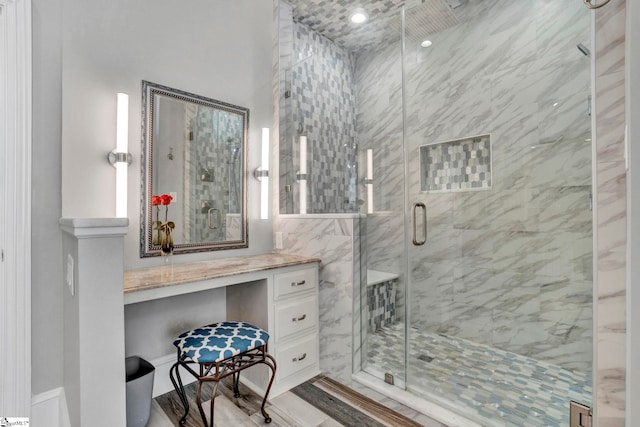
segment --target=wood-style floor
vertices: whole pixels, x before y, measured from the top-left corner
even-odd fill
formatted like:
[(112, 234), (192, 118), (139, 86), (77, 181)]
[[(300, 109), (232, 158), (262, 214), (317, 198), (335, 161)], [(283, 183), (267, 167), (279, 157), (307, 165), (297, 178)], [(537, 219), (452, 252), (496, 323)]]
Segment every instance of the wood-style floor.
[[(382, 427), (386, 426), (419, 427), (420, 424), (328, 378), (320, 376), (301, 385), (270, 400), (266, 408), (273, 421), (269, 424), (265, 423), (260, 410), (262, 398), (240, 384), (241, 398), (234, 398), (230, 381), (222, 381), (215, 402), (215, 426), (220, 427), (249, 427), (262, 426), (285, 427), (324, 427), (353, 426)], [(152, 401), (151, 417), (147, 427), (167, 427), (178, 426), (183, 410), (176, 392), (170, 392), (158, 397)], [(185, 427), (202, 427), (202, 422), (195, 401), (195, 383), (185, 387), (190, 403), (190, 410)], [(202, 397), (211, 396), (212, 384), (204, 384)], [(206, 402), (202, 405), (208, 417), (210, 403)]]

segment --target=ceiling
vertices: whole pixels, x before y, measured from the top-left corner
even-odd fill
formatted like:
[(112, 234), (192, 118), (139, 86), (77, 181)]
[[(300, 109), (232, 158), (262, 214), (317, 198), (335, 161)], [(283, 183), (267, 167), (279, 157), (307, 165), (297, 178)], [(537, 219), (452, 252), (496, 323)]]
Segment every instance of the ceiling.
[[(348, 0), (287, 0), (292, 7), (294, 20), (309, 27), (313, 30), (331, 40), (339, 46), (351, 52), (365, 51), (381, 45), (385, 41), (399, 39), (401, 26), (401, 10), (403, 6), (413, 11), (407, 14), (406, 27), (413, 30), (407, 32), (407, 36), (422, 37), (459, 23), (452, 11), (467, 0), (362, 0), (358, 1)], [(355, 24), (350, 21), (349, 16), (356, 8), (362, 8), (369, 14), (369, 20), (363, 24)]]

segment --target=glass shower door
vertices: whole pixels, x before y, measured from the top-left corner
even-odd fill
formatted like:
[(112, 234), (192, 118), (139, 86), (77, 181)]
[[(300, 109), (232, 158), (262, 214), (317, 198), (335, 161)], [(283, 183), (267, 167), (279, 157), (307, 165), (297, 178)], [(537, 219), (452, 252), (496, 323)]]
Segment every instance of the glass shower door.
[[(484, 424), (503, 425), (560, 426), (568, 425), (569, 400), (591, 404), (592, 294), (591, 130), (589, 113), (590, 61), (576, 45), (590, 42), (590, 15), (580, 3), (567, 1), (537, 3), (500, 1), (458, 2), (430, 0), (406, 10), (403, 50), (405, 139), (409, 207), (415, 212), (414, 230), (418, 245), (408, 241), (407, 390)], [(421, 244), (426, 225), (426, 243)]]
[(408, 258), (406, 242), (408, 227), (405, 215), (405, 159), (403, 147), (402, 49), (401, 13), (389, 13), (385, 26), (386, 36), (380, 46), (356, 54), (356, 96), (357, 108), (358, 176), (361, 219), (360, 244), (361, 265), (360, 308), (361, 330), (360, 338), (361, 352), (354, 355), (355, 371), (362, 370), (388, 383), (404, 388), (406, 380), (405, 372), (406, 326), (406, 297)]

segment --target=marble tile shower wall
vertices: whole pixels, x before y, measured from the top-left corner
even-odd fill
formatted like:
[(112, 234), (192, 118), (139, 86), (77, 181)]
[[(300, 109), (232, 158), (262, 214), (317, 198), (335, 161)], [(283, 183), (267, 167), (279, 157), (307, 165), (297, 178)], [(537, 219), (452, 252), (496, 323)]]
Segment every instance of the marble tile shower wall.
[[(357, 134), (361, 164), (367, 164), (363, 154), (368, 148), (373, 150), (373, 212), (368, 214), (362, 221), (363, 236), (367, 239), (361, 256), (366, 257), (366, 265), (368, 269), (399, 274), (396, 296), (396, 321), (405, 321), (406, 257), (404, 243), (404, 217), (403, 213), (404, 197), (403, 187), (404, 177), (404, 163), (402, 150), (398, 149), (402, 144), (403, 132), (402, 109), (402, 66), (400, 56), (400, 41), (395, 41), (386, 46), (381, 46), (376, 50), (377, 54), (361, 53), (356, 57), (356, 88)], [(362, 167), (358, 170), (360, 182), (366, 177), (366, 170)], [(366, 200), (365, 188), (360, 186), (360, 199)]]
[[(595, 394), (597, 401), (597, 426), (625, 427), (625, 404), (632, 405), (626, 401), (625, 387), (626, 365), (626, 289), (627, 199), (626, 176), (624, 154), (625, 122), (625, 48), (626, 0), (618, 0), (595, 12), (595, 72), (596, 122), (597, 247), (597, 321), (596, 327), (597, 357)], [(628, 419), (626, 425), (638, 423)]]
[(360, 319), (354, 307), (360, 307), (360, 296), (354, 283), (359, 283), (359, 267), (360, 235), (359, 218), (346, 219), (322, 218), (295, 218), (279, 217), (274, 223), (274, 230), (283, 233), (284, 252), (289, 253), (317, 257), (322, 260), (319, 273), (320, 281), (319, 285), (320, 357), (320, 368), (322, 372), (346, 384), (351, 384), (352, 366), (352, 357), (355, 352), (359, 352), (359, 348), (354, 348), (359, 344)]
[[(410, 310), (413, 326), (469, 339), (568, 368), (589, 372), (592, 360), (592, 213), (590, 209), (591, 177), (590, 117), (586, 114), (590, 76), (589, 61), (576, 48), (576, 43), (590, 44), (589, 14), (582, 4), (567, 0), (540, 3), (499, 0), (491, 2), (465, 3), (466, 14), (475, 18), (432, 36), (433, 46), (427, 50), (419, 47), (419, 40), (406, 40), (406, 140), (409, 159), (409, 188), (411, 202), (422, 201), (428, 206), (428, 244), (411, 249), (412, 302)], [(399, 48), (396, 44), (357, 57), (358, 117), (358, 137), (362, 148), (374, 148), (374, 207), (385, 212), (402, 205), (402, 152), (393, 148), (402, 134), (399, 57)], [(475, 192), (431, 193), (420, 191), (419, 145), (463, 138), (492, 133), (492, 190)], [(382, 214), (367, 217), (368, 259), (374, 269), (394, 271), (401, 248), (388, 243), (403, 240), (402, 215)], [(370, 242), (382, 242), (380, 249)]]
[[(281, 213), (299, 213), (299, 195), (294, 174), (300, 170), (298, 137), (300, 128), (308, 140), (308, 185), (307, 213), (334, 213), (357, 212), (356, 197), (356, 157), (355, 124), (354, 59), (353, 55), (338, 47), (334, 43), (299, 23), (294, 22), (291, 28), (293, 45), (292, 64), (285, 72), (285, 84), (290, 95), (280, 126), (288, 131), (281, 143), (280, 161), (286, 163), (281, 172), (286, 174), (283, 181), (293, 185), (293, 197), (281, 198)], [(293, 208), (287, 205), (293, 203)]]

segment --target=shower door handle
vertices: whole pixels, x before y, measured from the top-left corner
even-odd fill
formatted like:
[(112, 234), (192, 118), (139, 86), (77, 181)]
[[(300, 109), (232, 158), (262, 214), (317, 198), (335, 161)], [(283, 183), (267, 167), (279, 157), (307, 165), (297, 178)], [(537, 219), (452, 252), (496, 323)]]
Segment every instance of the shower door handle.
[[(412, 210), (412, 243), (416, 246), (420, 246), (426, 243), (427, 237), (427, 211), (425, 203), (418, 202), (413, 205)], [(418, 240), (417, 231), (417, 212), (418, 208), (422, 210), (422, 221), (423, 229), (422, 236), (421, 240)]]

